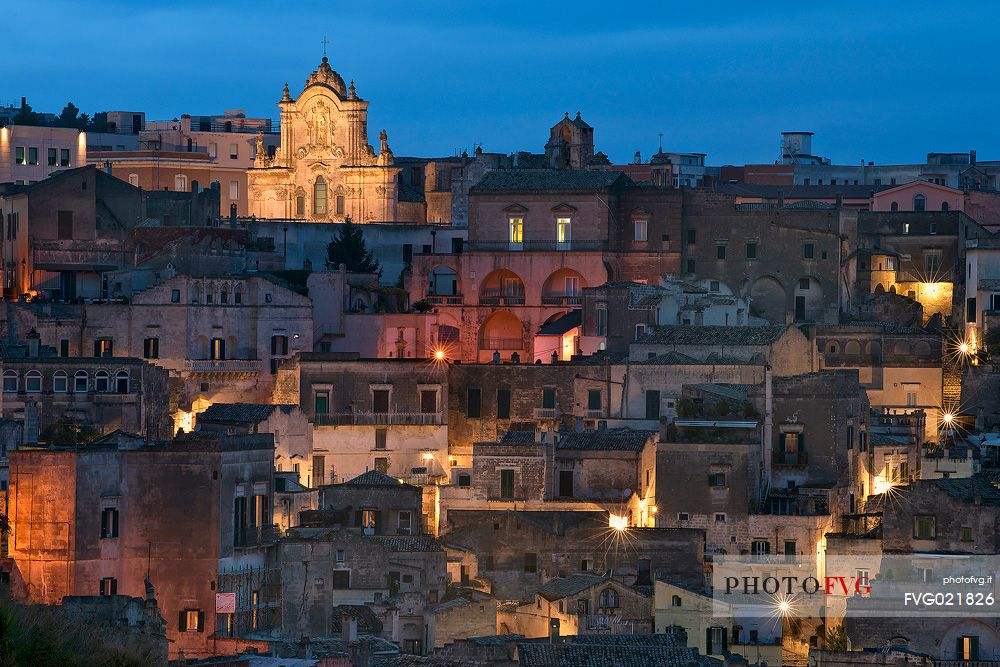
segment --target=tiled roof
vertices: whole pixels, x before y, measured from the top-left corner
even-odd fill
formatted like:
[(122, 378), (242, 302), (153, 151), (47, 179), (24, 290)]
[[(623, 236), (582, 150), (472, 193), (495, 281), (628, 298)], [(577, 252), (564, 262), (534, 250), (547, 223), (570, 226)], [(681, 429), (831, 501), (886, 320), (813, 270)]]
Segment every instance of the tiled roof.
[(420, 202), (424, 202), (424, 194), (419, 188), (402, 182), (398, 187), (398, 201)]
[[(641, 451), (653, 431), (634, 430), (627, 428), (617, 428), (613, 429), (576, 431), (558, 431), (554, 433), (558, 437), (555, 448), (567, 450), (630, 451)], [(535, 431), (511, 430), (503, 434), (499, 440), (499, 444), (512, 445), (535, 445)]]
[(471, 189), (471, 193), (559, 190), (603, 190), (619, 184), (626, 185), (631, 181), (622, 172), (611, 170), (566, 170), (544, 169), (509, 169), (490, 171)]
[(548, 581), (537, 591), (540, 596), (550, 601), (556, 600), (568, 597), (606, 581), (606, 577), (594, 575), (575, 574), (565, 577), (556, 577)]
[(458, 661), (442, 658), (424, 656), (402, 653), (391, 655), (376, 656), (372, 658), (370, 664), (374, 667), (477, 667), (478, 663), (462, 661)]
[(1000, 505), (1000, 491), (988, 481), (979, 476), (968, 478), (945, 478), (933, 480), (934, 484), (953, 498), (969, 503), (974, 502), (975, 496), (979, 496), (983, 505), (995, 506)]
[(777, 198), (780, 191), (786, 199), (807, 199), (811, 200), (835, 198), (840, 193), (847, 199), (868, 198), (880, 187), (873, 185), (852, 184), (822, 185), (778, 185), (743, 183), (729, 183), (718, 186), (719, 191), (746, 197)]
[(353, 616), (358, 622), (358, 632), (363, 633), (380, 634), (383, 627), (383, 623), (374, 612), (371, 608), (365, 605), (353, 605), (343, 604), (334, 606), (330, 612), (331, 626), (331, 630), (338, 633), (342, 631), (341, 617), (345, 614)]
[(697, 661), (698, 656), (695, 649), (670, 646), (642, 644), (638, 642), (630, 643), (605, 643), (601, 644), (577, 642), (571, 643), (537, 643), (519, 642), (518, 647), (518, 664), (525, 667), (681, 667)]
[(752, 385), (744, 384), (714, 383), (685, 385), (684, 386), (727, 399), (742, 401), (746, 401)]
[(198, 422), (213, 422), (254, 424), (268, 419), (277, 407), (287, 412), (297, 406), (292, 405), (235, 403), (217, 403), (211, 405), (203, 412), (196, 416)]
[(581, 325), (582, 319), (582, 310), (573, 310), (559, 318), (540, 327), (536, 335), (562, 335)]
[(597, 450), (608, 451), (612, 450), (621, 451), (641, 451), (649, 438), (654, 432), (650, 431), (634, 430), (626, 428), (583, 431), (577, 432), (560, 432), (556, 449)]
[(435, 538), (431, 536), (411, 536), (397, 535), (395, 536), (374, 536), (371, 538), (377, 541), (389, 551), (398, 552), (430, 552), (441, 551), (442, 547), (439, 541)]
[(637, 343), (642, 344), (693, 345), (701, 346), (710, 345), (728, 345), (741, 346), (768, 345), (777, 341), (788, 330), (789, 326), (708, 326), (669, 325), (648, 327)]
[(348, 481), (343, 483), (343, 485), (354, 486), (401, 486), (399, 480), (388, 475), (378, 470), (369, 470)]

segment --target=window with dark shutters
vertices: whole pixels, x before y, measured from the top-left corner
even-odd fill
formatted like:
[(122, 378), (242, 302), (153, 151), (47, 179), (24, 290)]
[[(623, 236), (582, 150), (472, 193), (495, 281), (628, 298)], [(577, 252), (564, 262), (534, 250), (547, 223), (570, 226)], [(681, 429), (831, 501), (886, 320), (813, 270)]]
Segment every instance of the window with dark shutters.
[(477, 387), (470, 387), (467, 391), (467, 397), (466, 416), (469, 418), (479, 418), (481, 415), (481, 390)]
[(510, 419), (511, 399), (511, 393), (510, 389), (502, 388), (497, 390), (497, 419)]

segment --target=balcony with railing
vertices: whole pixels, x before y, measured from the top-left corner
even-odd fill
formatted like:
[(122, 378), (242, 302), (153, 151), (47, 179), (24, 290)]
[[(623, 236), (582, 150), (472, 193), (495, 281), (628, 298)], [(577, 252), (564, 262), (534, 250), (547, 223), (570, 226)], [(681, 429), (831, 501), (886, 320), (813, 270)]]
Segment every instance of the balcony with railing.
[(281, 529), (276, 525), (265, 525), (263, 526), (246, 526), (234, 536), (234, 547), (243, 549), (275, 544), (281, 536)]
[(434, 305), (464, 305), (464, 296), (461, 294), (449, 294), (445, 295), (431, 294), (427, 294), (424, 299), (427, 302)]
[(550, 420), (554, 420), (560, 417), (558, 408), (548, 408), (542, 407), (540, 408), (535, 408), (533, 413), (535, 419)]
[(546, 306), (556, 306), (563, 307), (582, 306), (583, 298), (581, 294), (559, 293), (553, 293), (547, 294), (543, 293), (542, 298), (542, 304)]
[(316, 414), (314, 418), (315, 425), (322, 426), (372, 425), (440, 425), (444, 423), (444, 418), (442, 412), (353, 412), (351, 413), (324, 413)]
[(530, 251), (548, 251), (552, 252), (565, 251), (601, 251), (607, 248), (607, 241), (599, 240), (571, 240), (567, 241), (547, 240), (527, 240), (517, 243), (506, 240), (470, 240), (464, 245), (472, 251), (490, 252), (507, 251), (517, 252)]
[(264, 361), (256, 359), (207, 359), (203, 360), (185, 360), (183, 369), (192, 372), (233, 372), (256, 373), (263, 372), (264, 368)]
[(502, 288), (484, 288), (480, 290), (479, 301), (479, 305), (492, 306), (500, 306), (525, 305), (525, 296), (522, 285), (520, 290), (510, 290)]
[(480, 350), (517, 351), (523, 351), (525, 348), (523, 338), (510, 338), (482, 337), (480, 340)]

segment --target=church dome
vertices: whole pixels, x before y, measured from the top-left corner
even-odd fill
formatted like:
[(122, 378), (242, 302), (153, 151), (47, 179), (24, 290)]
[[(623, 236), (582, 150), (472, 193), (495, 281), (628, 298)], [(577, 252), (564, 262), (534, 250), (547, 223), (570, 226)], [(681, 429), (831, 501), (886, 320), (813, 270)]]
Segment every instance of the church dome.
[(344, 80), (341, 75), (332, 69), (329, 64), (327, 56), (323, 56), (322, 60), (318, 68), (310, 74), (307, 80), (305, 88), (315, 84), (323, 84), (333, 89), (342, 98), (347, 98), (347, 87)]

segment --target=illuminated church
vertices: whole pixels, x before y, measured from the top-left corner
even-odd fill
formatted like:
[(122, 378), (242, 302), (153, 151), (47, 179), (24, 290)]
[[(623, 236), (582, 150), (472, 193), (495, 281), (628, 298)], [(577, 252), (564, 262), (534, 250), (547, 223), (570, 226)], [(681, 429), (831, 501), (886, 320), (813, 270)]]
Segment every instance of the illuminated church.
[(307, 221), (341, 221), (349, 216), (354, 222), (423, 222), (424, 214), (422, 202), (400, 200), (399, 173), (384, 130), (380, 134), (380, 146), (378, 152), (368, 143), (367, 113), (368, 102), (358, 97), (353, 80), (349, 87), (324, 56), (318, 68), (311, 73), (297, 99), (293, 99), (286, 83), (280, 102), (280, 143), (273, 157), (268, 156), (259, 137), (254, 165), (248, 172), (249, 213), (259, 218), (292, 218)]

